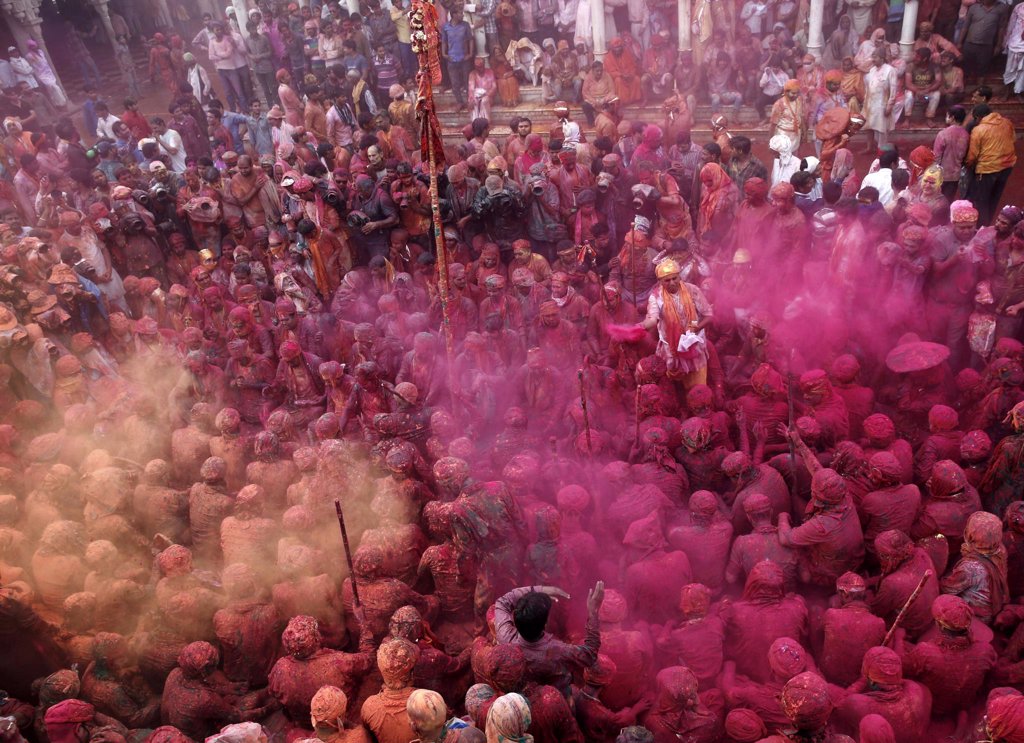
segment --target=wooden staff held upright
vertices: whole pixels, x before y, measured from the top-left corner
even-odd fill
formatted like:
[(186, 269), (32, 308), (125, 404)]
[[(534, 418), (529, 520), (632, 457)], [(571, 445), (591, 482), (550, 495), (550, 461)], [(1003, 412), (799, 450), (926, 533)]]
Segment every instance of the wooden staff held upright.
[(354, 565), (342, 509), (340, 500), (336, 499), (334, 501), (336, 513), (338, 520), (343, 542), (344, 549), (350, 573), (350, 578), (353, 594), (354, 604), (357, 608), (361, 606), (354, 569)]

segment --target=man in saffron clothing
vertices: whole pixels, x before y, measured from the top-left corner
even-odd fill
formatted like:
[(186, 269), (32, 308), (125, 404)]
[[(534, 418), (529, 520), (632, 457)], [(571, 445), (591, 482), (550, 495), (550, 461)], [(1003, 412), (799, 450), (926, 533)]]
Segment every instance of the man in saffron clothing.
[(657, 328), (659, 338), (656, 353), (666, 361), (669, 377), (680, 381), (686, 389), (706, 383), (708, 355), (704, 330), (712, 321), (712, 307), (698, 287), (680, 280), (680, 267), (673, 259), (665, 259), (657, 264), (655, 271), (658, 282), (649, 295), (647, 314), (641, 325), (646, 330)]

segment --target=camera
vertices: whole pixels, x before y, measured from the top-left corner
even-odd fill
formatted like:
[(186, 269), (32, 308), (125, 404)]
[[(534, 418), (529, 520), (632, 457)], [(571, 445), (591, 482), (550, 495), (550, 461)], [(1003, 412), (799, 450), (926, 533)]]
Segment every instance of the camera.
[(334, 207), (341, 206), (343, 203), (341, 194), (339, 192), (332, 190), (327, 190), (324, 194), (323, 198), (326, 203)]
[(167, 188), (162, 184), (154, 184), (150, 190), (150, 194), (152, 198), (157, 199), (162, 199), (168, 196), (169, 192)]
[(543, 179), (539, 178), (535, 178), (531, 180), (531, 191), (534, 196), (539, 196), (543, 195), (544, 191), (544, 183)]
[(355, 229), (360, 229), (371, 221), (367, 215), (360, 211), (351, 211), (347, 217), (346, 221), (349, 227)]

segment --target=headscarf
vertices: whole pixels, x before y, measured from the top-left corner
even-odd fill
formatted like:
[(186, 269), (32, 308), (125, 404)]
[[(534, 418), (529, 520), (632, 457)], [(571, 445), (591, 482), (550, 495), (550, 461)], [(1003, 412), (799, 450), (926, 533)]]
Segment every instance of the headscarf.
[(77, 731), (80, 725), (94, 720), (95, 712), (93, 705), (78, 699), (67, 699), (52, 706), (45, 713), (44, 719), (46, 731), (51, 743), (77, 743), (78, 738)]
[(862, 662), (862, 676), (875, 687), (869, 692), (875, 697), (884, 701), (895, 701), (903, 695), (902, 662), (899, 655), (893, 649), (883, 646), (876, 646), (866, 652)]
[(781, 681), (787, 681), (807, 669), (808, 654), (799, 642), (789, 637), (780, 637), (773, 641), (768, 652), (768, 664), (774, 676)]
[(716, 213), (725, 202), (734, 186), (726, 171), (717, 163), (712, 162), (704, 165), (701, 170), (700, 175), (702, 190), (700, 207), (701, 223), (708, 226)]
[(312, 698), (310, 705), (311, 723), (315, 729), (320, 723), (328, 723), (335, 728), (338, 719), (344, 718), (348, 705), (347, 697), (342, 690), (334, 686), (327, 685), (321, 687)]
[(242, 722), (225, 726), (219, 733), (206, 738), (205, 743), (261, 743), (267, 743), (267, 734), (261, 724), (254, 722)]
[(935, 162), (935, 155), (931, 148), (922, 145), (917, 147), (911, 151), (908, 162), (911, 170), (911, 183), (916, 183), (921, 177), (925, 170)]
[(751, 177), (745, 181), (743, 189), (745, 197), (752, 199), (758, 199), (762, 201), (766, 198), (769, 190), (769, 184), (764, 180), (758, 177)]
[(958, 633), (965, 633), (970, 628), (974, 614), (972, 607), (959, 596), (948, 594), (942, 594), (935, 598), (931, 607), (931, 612), (934, 619), (940, 627)]
[(484, 704), (495, 697), (497, 693), (490, 685), (479, 683), (470, 687), (466, 693), (465, 698), (465, 707), (472, 720), (479, 725), (481, 721), (479, 719), (479, 713)]
[(769, 398), (775, 397), (781, 394), (785, 389), (784, 381), (780, 373), (775, 370), (769, 363), (762, 363), (754, 372), (751, 377), (751, 384), (755, 393), (762, 397)]
[(321, 647), (321, 638), (317, 619), (307, 615), (298, 615), (291, 619), (282, 634), (282, 645), (287, 652), (296, 658), (308, 658)]
[(905, 533), (899, 530), (892, 529), (880, 533), (875, 539), (874, 545), (881, 565), (883, 575), (891, 573), (912, 556), (915, 548), (914, 544)]
[(845, 479), (834, 470), (828, 468), (824, 468), (815, 472), (812, 477), (811, 488), (812, 500), (822, 505), (829, 506), (836, 506), (842, 504), (846, 496), (847, 488)]
[(485, 727), (486, 743), (533, 743), (533, 737), (526, 732), (532, 722), (530, 707), (526, 698), (517, 693), (511, 693), (498, 698), (492, 705), (488, 713)]
[(855, 177), (855, 168), (854, 156), (851, 150), (847, 148), (841, 148), (835, 151), (831, 175), (831, 179), (837, 181), (841, 181), (849, 177)]
[(863, 421), (863, 429), (870, 442), (876, 446), (886, 446), (891, 443), (895, 437), (896, 430), (893, 421), (885, 414), (876, 413), (869, 416)]
[(1002, 541), (1002, 523), (999, 517), (987, 512), (979, 511), (971, 515), (966, 525), (961, 553), (964, 558), (975, 559), (985, 567), (989, 575), (991, 587), (991, 602), (994, 614), (1002, 609), (1009, 595), (1007, 580), (1007, 553)]
[(743, 593), (743, 601), (762, 606), (778, 604), (784, 596), (784, 576), (781, 568), (774, 562), (770, 560), (763, 560), (754, 565), (747, 577)]
[(959, 424), (959, 418), (956, 410), (946, 405), (936, 404), (929, 411), (928, 418), (930, 430), (935, 433), (953, 431)]
[(485, 657), (482, 670), (483, 675), (497, 691), (507, 693), (519, 688), (526, 673), (527, 667), (527, 662), (522, 650), (518, 645), (500, 644), (492, 648)]
[(987, 729), (991, 739), (996, 743), (1024, 743), (1024, 696), (1018, 695), (1006, 695), (989, 701), (986, 709)]
[(407, 686), (411, 680), (411, 674), (419, 655), (417, 646), (406, 640), (397, 638), (385, 641), (377, 650), (377, 664), (386, 687), (396, 688)]

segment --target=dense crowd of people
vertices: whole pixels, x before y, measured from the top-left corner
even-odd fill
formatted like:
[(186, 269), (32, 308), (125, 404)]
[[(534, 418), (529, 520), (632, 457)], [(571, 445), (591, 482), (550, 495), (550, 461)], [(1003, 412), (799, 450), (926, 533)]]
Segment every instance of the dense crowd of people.
[[(1024, 210), (1001, 201), (1016, 160), (1013, 124), (995, 109), (983, 76), (1006, 40), (1008, 91), (1022, 84), (1019, 5), (922, 3), (916, 53), (907, 66), (888, 45), (901, 28), (902, 3), (851, 2), (826, 9), (824, 55), (804, 57), (807, 7), (797, 2), (695, 2), (695, 54), (671, 52), (673, 7), (629, 2), (602, 64), (591, 57), (587, 2), (512, 0), (441, 9), (438, 44), (446, 86), (469, 121), (458, 146), (445, 146), (434, 193), (421, 149), (409, 8), (367, 0), (362, 18), (340, 7), (261, 2), (246, 19), (209, 13), (187, 52), (177, 17), (149, 38), (150, 85), (172, 94), (166, 114), (143, 116), (133, 55), (117, 55), (128, 97), (119, 115), (88, 79), (81, 125), (69, 116), (45, 56), (36, 49), (3, 85), (5, 178), (0, 184), (0, 741), (4, 743), (453, 743), (611, 743), (1024, 741)], [(549, 132), (518, 115), (507, 138), (491, 135), (492, 102), (514, 105), (521, 84), (539, 86), (557, 116)], [(764, 164), (718, 108), (758, 107), (777, 158)], [(946, 116), (933, 144), (901, 151), (886, 135), (921, 102), (927, 119)], [(697, 101), (715, 106), (710, 142), (691, 139)], [(850, 146), (863, 127), (875, 161), (859, 175)], [(629, 120), (635, 104), (657, 102), (663, 121)], [(126, 50), (134, 25), (117, 15), (114, 29)], [(480, 31), (494, 54), (477, 55)]]

